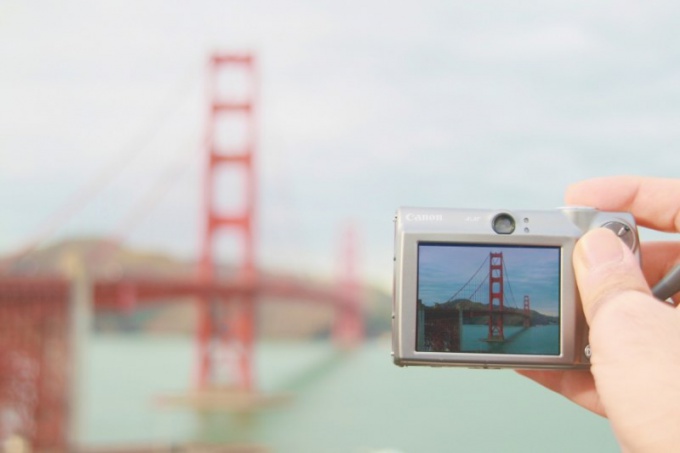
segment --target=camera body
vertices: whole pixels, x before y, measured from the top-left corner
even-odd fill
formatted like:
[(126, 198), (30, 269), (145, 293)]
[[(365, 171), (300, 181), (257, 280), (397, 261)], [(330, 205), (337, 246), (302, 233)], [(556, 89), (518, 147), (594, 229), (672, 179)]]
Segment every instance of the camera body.
[(589, 367), (588, 329), (580, 302), (572, 265), (572, 254), (577, 240), (588, 230), (603, 227), (613, 230), (639, 258), (638, 237), (634, 218), (630, 213), (600, 211), (591, 208), (569, 207), (552, 210), (480, 210), (409, 208), (398, 209), (395, 220), (395, 253), (392, 334), (394, 363), (398, 365), (461, 366), (476, 368), (523, 368), (573, 369)]

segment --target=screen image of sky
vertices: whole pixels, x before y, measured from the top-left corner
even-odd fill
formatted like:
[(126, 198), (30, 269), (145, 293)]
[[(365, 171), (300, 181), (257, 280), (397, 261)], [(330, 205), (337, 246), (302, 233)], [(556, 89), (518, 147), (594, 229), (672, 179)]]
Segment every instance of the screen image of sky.
[[(466, 284), (477, 286), (489, 272), (489, 257), (491, 252), (503, 254), (505, 305), (522, 308), (525, 294), (530, 297), (531, 309), (550, 316), (557, 316), (559, 312), (560, 266), (560, 249), (556, 247), (518, 247), (476, 246), (449, 244), (421, 244), (419, 248), (418, 265), (418, 297), (426, 306), (445, 302), (454, 295)], [(473, 302), (488, 303), (488, 277), (483, 284), (484, 289), (479, 300)], [(471, 284), (467, 282), (477, 273)], [(460, 299), (465, 297), (464, 292), (460, 292)]]

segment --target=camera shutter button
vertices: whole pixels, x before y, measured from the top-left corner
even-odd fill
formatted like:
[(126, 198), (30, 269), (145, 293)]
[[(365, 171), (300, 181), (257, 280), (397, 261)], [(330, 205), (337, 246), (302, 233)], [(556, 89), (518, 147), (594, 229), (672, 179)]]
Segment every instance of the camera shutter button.
[(630, 226), (621, 222), (615, 221), (611, 221), (602, 225), (603, 228), (606, 228), (614, 232), (630, 249), (634, 251), (636, 247), (636, 237), (635, 233)]

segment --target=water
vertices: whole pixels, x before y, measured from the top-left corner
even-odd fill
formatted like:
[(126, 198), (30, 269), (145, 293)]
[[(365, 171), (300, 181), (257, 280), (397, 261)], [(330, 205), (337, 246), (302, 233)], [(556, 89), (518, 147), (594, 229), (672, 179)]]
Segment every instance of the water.
[(505, 343), (492, 343), (485, 341), (488, 335), (488, 325), (463, 325), (461, 340), (461, 351), (470, 352), (486, 352), (516, 354), (559, 355), (560, 339), (558, 325), (542, 325), (525, 328), (521, 326), (504, 326), (504, 334), (506, 339)]
[(158, 395), (185, 390), (190, 383), (193, 348), (192, 339), (183, 337), (113, 336), (94, 336), (88, 344), (85, 387), (82, 393), (86, 424), (81, 427), (81, 437), (87, 445), (122, 443), (219, 441), (263, 445), (276, 452), (416, 452), (493, 451), (516, 452), (532, 450), (557, 452), (590, 451), (605, 452), (618, 450), (606, 420), (590, 413), (509, 370), (478, 370), (420, 367), (400, 368), (391, 364), (388, 340), (371, 341), (352, 353), (340, 354), (327, 343), (263, 343), (258, 346), (257, 363), (260, 387), (267, 392), (294, 392), (294, 397), (288, 405), (243, 418), (225, 414), (200, 416), (187, 410), (159, 408), (153, 401)]

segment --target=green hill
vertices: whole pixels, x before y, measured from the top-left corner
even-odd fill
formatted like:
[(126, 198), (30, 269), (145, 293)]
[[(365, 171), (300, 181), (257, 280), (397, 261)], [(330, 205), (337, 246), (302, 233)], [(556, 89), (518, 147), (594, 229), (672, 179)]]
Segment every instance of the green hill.
[[(437, 303), (431, 308), (437, 310), (456, 310), (460, 309), (467, 310), (471, 310), (488, 311), (488, 304), (473, 301), (466, 299), (458, 299), (442, 303)], [(538, 325), (559, 324), (559, 317), (555, 316), (549, 316), (541, 313), (535, 310), (530, 310), (531, 325)], [(524, 322), (524, 314), (523, 309), (504, 306), (505, 310), (509, 312), (514, 312), (518, 315), (505, 314), (505, 325), (522, 325)], [(481, 316), (466, 318), (465, 324), (480, 325), (487, 324), (489, 317)]]
[[(68, 276), (68, 266), (74, 262), (84, 263), (91, 279), (114, 280), (126, 277), (139, 277), (165, 279), (185, 279), (196, 274), (196, 263), (159, 252), (151, 252), (134, 249), (95, 238), (77, 238), (53, 244), (37, 250), (7, 266), (4, 272), (5, 276)], [(128, 314), (97, 311), (95, 315), (95, 327), (98, 331), (194, 334), (197, 324), (196, 305), (193, 298), (166, 299), (162, 304), (141, 307)], [(307, 302), (294, 302), (265, 299), (258, 301), (258, 335), (267, 338), (312, 338), (328, 335), (334, 314), (333, 309), (324, 304), (315, 305)], [(376, 336), (389, 332), (391, 325), (391, 296), (378, 288), (367, 285), (363, 288), (366, 335)], [(304, 278), (305, 285), (324, 287), (332, 286), (336, 282)], [(227, 277), (234, 272), (233, 266), (223, 265), (216, 270), (218, 275)], [(303, 279), (283, 273), (269, 272), (262, 278), (282, 276)]]

